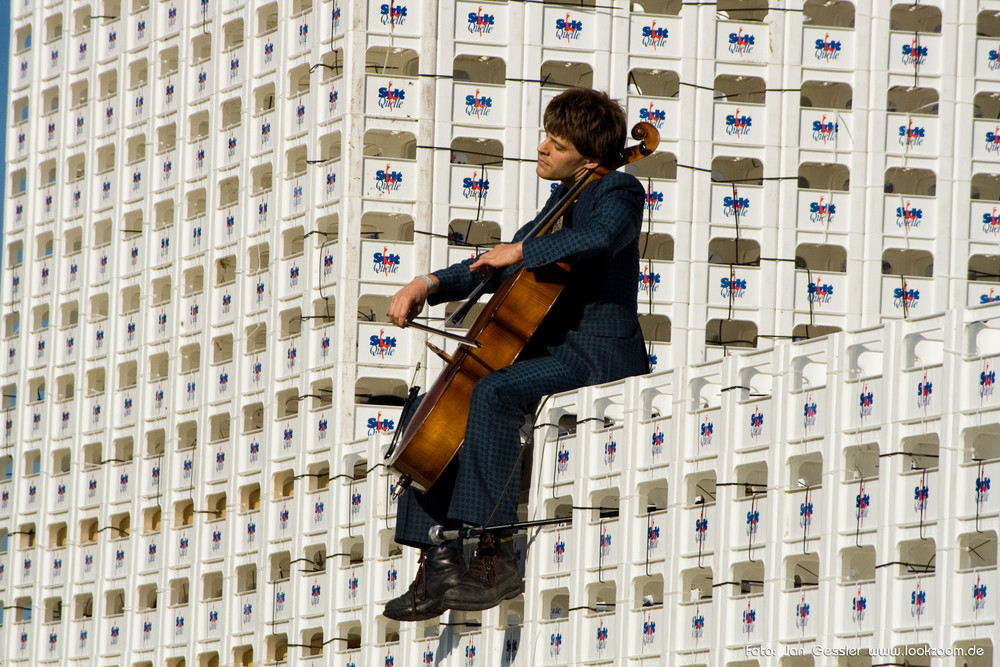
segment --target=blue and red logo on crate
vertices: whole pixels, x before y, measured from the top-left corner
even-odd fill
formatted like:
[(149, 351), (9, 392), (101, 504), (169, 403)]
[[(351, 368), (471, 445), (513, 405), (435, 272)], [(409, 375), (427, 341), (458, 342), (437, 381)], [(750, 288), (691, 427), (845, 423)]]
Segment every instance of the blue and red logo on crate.
[(927, 599), (926, 591), (922, 589), (919, 581), (917, 581), (915, 588), (911, 593), (911, 616), (915, 618), (919, 621), (925, 612), (926, 611)]
[(392, 356), (396, 349), (397, 341), (395, 337), (385, 336), (384, 329), (380, 329), (379, 334), (370, 336), (370, 355), (383, 360)]
[[(354, 600), (357, 598), (359, 582), (356, 572), (352, 571), (350, 576), (347, 581), (348, 595), (348, 600)], [(319, 587), (318, 585), (314, 587), (315, 590), (313, 598), (316, 603), (318, 603), (319, 593)]]
[(803, 425), (806, 430), (814, 426), (815, 427), (818, 410), (817, 403), (812, 398), (811, 394), (809, 394), (804, 405), (803, 418)]
[(996, 383), (995, 370), (991, 370), (988, 362), (987, 362), (984, 370), (980, 373), (979, 384), (979, 394), (981, 399), (990, 398), (994, 392)]
[(496, 19), (495, 15), (483, 12), (483, 7), (479, 7), (475, 13), (470, 12), (467, 17), (468, 21), (467, 25), (469, 33), (481, 36), (492, 33), (496, 23)]
[(748, 510), (746, 517), (746, 534), (751, 537), (757, 534), (759, 528), (760, 514), (758, 510)]
[(991, 71), (997, 71), (1000, 67), (1000, 49), (990, 49), (987, 53), (987, 68)]
[(556, 470), (557, 474), (565, 473), (568, 469), (570, 458), (570, 454), (564, 443), (560, 442), (556, 454)]
[(855, 512), (856, 518), (860, 524), (868, 515), (871, 504), (871, 496), (866, 492), (863, 481), (862, 482), (855, 500)]
[(657, 211), (661, 209), (664, 199), (664, 192), (653, 189), (653, 186), (650, 182), (646, 192), (646, 209), (649, 211)]
[(860, 396), (860, 408), (859, 415), (862, 420), (872, 415), (874, 400), (874, 393), (869, 390), (867, 383), (866, 382)]
[(825, 203), (825, 196), (820, 196), (819, 201), (809, 203), (809, 221), (821, 224), (828, 224), (833, 222), (833, 218), (836, 213), (836, 205), (830, 202)]
[(740, 109), (736, 109), (734, 113), (725, 116), (725, 122), (726, 126), (725, 131), (727, 135), (738, 138), (750, 136), (752, 123), (752, 117), (748, 115), (740, 115)]
[(401, 186), (403, 178), (403, 174), (397, 171), (393, 171), (389, 163), (384, 170), (377, 170), (375, 176), (375, 186), (377, 191), (382, 192), (389, 192), (398, 191)]
[(557, 565), (561, 564), (564, 562), (566, 550), (566, 544), (561, 535), (561, 533), (557, 533), (553, 547), (553, 563)]
[(982, 509), (987, 501), (988, 501), (991, 481), (989, 477), (986, 477), (981, 471), (975, 482), (975, 502), (977, 507)]
[(730, 33), (728, 39), (728, 48), (730, 53), (735, 55), (742, 56), (748, 55), (753, 52), (755, 45), (755, 36), (750, 34), (744, 34), (741, 26), (737, 32)]
[(556, 657), (560, 655), (562, 643), (562, 633), (552, 633), (550, 636), (550, 645), (549, 649), (550, 657)]
[(564, 18), (556, 19), (555, 24), (555, 35), (556, 39), (571, 42), (577, 40), (581, 37), (582, 33), (584, 27), (582, 21), (570, 18), (571, 14), (567, 13)]
[(752, 439), (758, 439), (763, 433), (764, 415), (759, 408), (759, 406), (755, 406), (754, 411), (750, 416), (750, 427), (749, 434)]
[(828, 63), (838, 59), (842, 51), (842, 42), (830, 39), (829, 33), (826, 33), (822, 39), (816, 39), (815, 42), (814, 56), (817, 61), (824, 61)]
[(387, 570), (386, 585), (386, 591), (390, 593), (395, 591), (397, 586), (398, 575), (398, 571), (395, 567), (390, 565), (389, 569)]
[(617, 443), (609, 433), (608, 439), (604, 446), (604, 462), (606, 466), (610, 467), (614, 465), (617, 448)]
[(855, 596), (852, 600), (851, 605), (852, 621), (859, 624), (863, 622), (867, 607), (867, 599), (862, 594), (861, 588), (859, 587)]
[(658, 129), (662, 127), (666, 119), (666, 110), (659, 108), (657, 108), (653, 102), (650, 102), (648, 106), (639, 110), (639, 118), (640, 120), (651, 124)]
[(609, 557), (612, 545), (612, 536), (608, 531), (607, 526), (602, 525), (600, 537), (600, 554), (602, 558)]
[(812, 122), (812, 137), (814, 141), (821, 142), (825, 144), (833, 141), (837, 139), (839, 131), (839, 123), (831, 121), (827, 122), (827, 117), (824, 113), (821, 120)]
[(660, 529), (652, 519), (647, 529), (647, 553), (650, 554), (659, 547)]
[(735, 272), (731, 270), (730, 277), (723, 277), (720, 282), (721, 288), (721, 296), (728, 299), (742, 299), (746, 294), (748, 283), (747, 279), (735, 277)]
[(708, 524), (708, 520), (705, 516), (704, 505), (702, 505), (700, 515), (695, 522), (695, 541), (700, 544), (704, 543), (707, 536)]
[(408, 16), (408, 9), (405, 3), (400, 2), (397, 0), (393, 0), (388, 3), (380, 5), (380, 22), (391, 27), (401, 26), (405, 23)]
[[(1000, 232), (1000, 216), (998, 216), (996, 207), (993, 207), (992, 212), (983, 214), (983, 233), (992, 234), (995, 236)], [(1000, 150), (1000, 143), (998, 143), (998, 150)]]
[(472, 667), (475, 665), (476, 647), (470, 637), (466, 646), (465, 653), (465, 659), (464, 663), (466, 667)]
[(486, 197), (488, 193), (490, 185), (489, 180), (484, 178), (477, 178), (479, 172), (474, 172), (472, 177), (464, 177), (462, 183), (462, 194), (465, 199), (473, 199), (477, 201), (483, 201)]
[(642, 272), (639, 277), (639, 290), (644, 294), (649, 295), (657, 291), (660, 284), (660, 274), (653, 271), (651, 266), (648, 264), (642, 267)]
[(815, 280), (808, 283), (808, 302), (816, 305), (829, 304), (832, 299), (834, 288), (832, 284), (822, 282), (819, 276)]
[(699, 426), (699, 445), (703, 447), (711, 445), (714, 429), (714, 424), (709, 419), (707, 415)]
[(923, 514), (928, 509), (929, 491), (929, 486), (926, 482), (925, 474), (922, 473), (920, 481), (916, 487), (914, 487), (914, 499), (913, 508), (915, 512)]
[(811, 524), (814, 512), (814, 505), (808, 498), (808, 491), (807, 496), (804, 502), (800, 503), (800, 520), (799, 518), (800, 527), (804, 528), (808, 528)]
[(908, 44), (903, 44), (901, 60), (904, 65), (917, 68), (925, 63), (929, 53), (929, 48), (920, 44), (918, 36), (916, 37)]
[(985, 610), (986, 605), (987, 588), (986, 584), (982, 583), (980, 575), (977, 575), (977, 581), (973, 588), (973, 611), (978, 612)]
[(894, 288), (893, 293), (893, 304), (895, 308), (907, 310), (914, 308), (918, 305), (920, 294), (919, 290), (909, 288), (905, 280), (903, 286)]
[(692, 618), (692, 637), (697, 640), (703, 637), (705, 626), (705, 616), (700, 612), (700, 608), (696, 606), (696, 610)]
[(362, 499), (360, 491), (351, 491), (350, 502), (350, 512), (353, 518), (360, 515)]
[(669, 35), (669, 30), (665, 27), (657, 27), (655, 18), (650, 25), (641, 27), (641, 41), (643, 47), (655, 49), (665, 46)]
[(914, 124), (911, 118), (906, 125), (899, 126), (898, 139), (900, 146), (904, 147), (908, 150), (922, 145), (926, 136), (926, 128)]
[(745, 197), (740, 197), (734, 190), (734, 194), (731, 196), (728, 195), (723, 197), (723, 215), (726, 217), (739, 216), (749, 212), (750, 202), (749, 198)]
[(664, 441), (664, 434), (660, 429), (659, 423), (658, 425), (657, 423), (651, 437), (651, 453), (654, 458), (658, 457), (662, 453)]
[(405, 95), (405, 90), (398, 88), (393, 88), (391, 80), (387, 85), (378, 89), (378, 108), (385, 109), (391, 111), (400, 109), (404, 103)]
[(372, 255), (372, 269), (379, 275), (387, 276), (395, 273), (399, 270), (400, 264), (400, 256), (395, 253), (390, 253), (388, 246), (382, 246), (382, 252), (377, 252)]
[(920, 409), (926, 409), (930, 404), (933, 388), (933, 382), (928, 381), (926, 372), (924, 372), (922, 380), (918, 384), (918, 396), (917, 407)]
[(750, 599), (748, 599), (746, 608), (742, 614), (742, 629), (745, 634), (752, 634), (756, 628), (756, 610), (752, 608)]
[(596, 634), (597, 641), (596, 646), (598, 651), (606, 650), (609, 636), (609, 629), (605, 627), (602, 619), (599, 623)]
[(339, 93), (336, 89), (336, 84), (334, 84), (329, 93), (328, 97), (329, 109), (329, 113), (332, 114), (336, 112), (338, 106), (339, 98)]
[(473, 95), (466, 95), (465, 100), (465, 112), (467, 116), (473, 117), (480, 119), (488, 117), (492, 108), (493, 97), (480, 96), (480, 90), (478, 88)]
[(378, 412), (377, 417), (367, 419), (367, 427), (369, 436), (390, 431), (394, 428), (394, 420), (388, 418), (382, 419), (382, 412)]
[(810, 612), (810, 604), (805, 601), (805, 594), (803, 593), (800, 598), (799, 602), (796, 606), (796, 620), (795, 624), (797, 628), (804, 630), (808, 623)]

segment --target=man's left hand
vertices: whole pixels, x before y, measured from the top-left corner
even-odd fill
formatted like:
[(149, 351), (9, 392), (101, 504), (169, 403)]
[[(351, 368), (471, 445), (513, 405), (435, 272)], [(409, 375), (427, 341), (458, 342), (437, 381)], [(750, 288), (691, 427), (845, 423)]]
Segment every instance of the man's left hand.
[(489, 251), (479, 256), (470, 266), (470, 271), (480, 273), (487, 276), (491, 269), (503, 268), (520, 262), (523, 258), (522, 247), (522, 242), (511, 244), (499, 244)]

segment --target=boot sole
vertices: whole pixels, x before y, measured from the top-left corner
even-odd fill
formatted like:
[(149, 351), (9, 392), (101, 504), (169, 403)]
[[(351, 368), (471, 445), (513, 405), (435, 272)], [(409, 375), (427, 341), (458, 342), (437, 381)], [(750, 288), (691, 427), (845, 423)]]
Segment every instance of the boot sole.
[(431, 619), (440, 616), (448, 609), (439, 605), (431, 609), (423, 611), (408, 609), (403, 613), (388, 613), (384, 610), (382, 615), (392, 620), (404, 622), (417, 622)]

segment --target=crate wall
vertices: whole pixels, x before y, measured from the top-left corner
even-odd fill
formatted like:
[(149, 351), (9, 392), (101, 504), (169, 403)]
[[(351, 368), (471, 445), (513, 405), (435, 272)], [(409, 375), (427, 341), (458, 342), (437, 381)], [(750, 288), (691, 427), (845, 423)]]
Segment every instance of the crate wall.
[[(6, 362), (0, 369), (4, 429), (0, 436), (0, 633), (12, 664), (182, 665), (245, 664), (384, 664), (422, 660), (434, 664), (778, 664), (780, 656), (750, 656), (742, 646), (886, 645), (985, 646), (992, 652), (990, 592), (996, 582), (996, 517), (984, 489), (997, 456), (992, 397), (997, 345), (988, 307), (999, 284), (996, 102), (1000, 2), (758, 2), (450, 3), (340, 1), (16, 0), (11, 7), (5, 223), (0, 287)], [(425, 384), (442, 365), (413, 330), (389, 327), (385, 313), (390, 295), (414, 275), (466, 257), (512, 234), (548, 197), (532, 166), (545, 104), (566, 85), (593, 85), (622, 100), (631, 122), (647, 119), (662, 132), (659, 152), (630, 167), (647, 187), (639, 304), (653, 376), (551, 398), (534, 446), (535, 489), (524, 511), (552, 517), (577, 504), (573, 524), (542, 529), (524, 541), (527, 595), (472, 619), (455, 614), (447, 625), (390, 623), (377, 612), (412, 579), (416, 562), (392, 546), (394, 480), (379, 466), (409, 384)], [(812, 663), (782, 653), (780, 664), (867, 664), (825, 656)], [(899, 602), (919, 587), (929, 605), (918, 612)], [(840, 608), (863, 598), (875, 613), (845, 615)], [(970, 607), (964, 593), (937, 605), (950, 590), (987, 592)], [(936, 557), (933, 574), (900, 564)], [(437, 306), (427, 320), (439, 325), (451, 306)], [(856, 333), (783, 346), (838, 330)]]

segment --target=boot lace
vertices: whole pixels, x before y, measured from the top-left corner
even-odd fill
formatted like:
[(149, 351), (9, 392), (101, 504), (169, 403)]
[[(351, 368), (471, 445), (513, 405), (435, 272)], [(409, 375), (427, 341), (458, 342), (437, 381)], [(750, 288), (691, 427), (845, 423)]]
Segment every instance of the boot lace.
[(493, 536), (487, 533), (483, 537), (469, 565), (468, 572), (486, 585), (492, 587), (500, 573), (500, 565), (497, 551), (494, 545)]
[(426, 551), (421, 549), (418, 561), (418, 569), (415, 578), (410, 587), (411, 605), (412, 609), (416, 611), (418, 601), (424, 599), (427, 595), (427, 577), (425, 563)]

